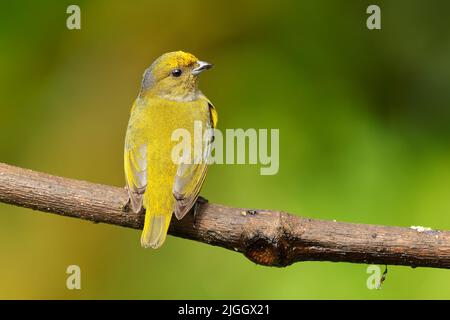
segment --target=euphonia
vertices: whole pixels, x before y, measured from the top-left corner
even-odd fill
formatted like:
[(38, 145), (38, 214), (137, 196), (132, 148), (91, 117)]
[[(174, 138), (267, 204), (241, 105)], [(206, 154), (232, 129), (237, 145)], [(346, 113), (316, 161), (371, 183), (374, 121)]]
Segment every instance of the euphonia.
[[(203, 71), (212, 68), (211, 64), (197, 59), (194, 55), (180, 51), (162, 54), (144, 73), (140, 91), (132, 107), (125, 140), (124, 157), (125, 175), (131, 209), (138, 214), (145, 207), (144, 227), (141, 236), (141, 245), (146, 248), (158, 248), (164, 243), (173, 212), (178, 219), (183, 218), (195, 204), (207, 172), (207, 159), (211, 149), (206, 146), (205, 152), (201, 152), (201, 159), (187, 163), (175, 163), (172, 158), (172, 150), (177, 142), (172, 140), (172, 133), (178, 129), (185, 129), (194, 136), (194, 121), (200, 121), (204, 129), (214, 130), (217, 122), (217, 114), (213, 105), (198, 88), (198, 77)], [(205, 145), (213, 143), (211, 138)]]

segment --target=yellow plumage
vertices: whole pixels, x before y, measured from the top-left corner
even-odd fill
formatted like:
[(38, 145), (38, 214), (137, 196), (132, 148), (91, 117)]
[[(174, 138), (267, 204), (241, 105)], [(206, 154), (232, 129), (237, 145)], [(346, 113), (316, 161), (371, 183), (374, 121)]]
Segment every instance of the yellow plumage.
[[(172, 158), (172, 150), (178, 142), (172, 140), (172, 133), (178, 129), (186, 129), (194, 139), (194, 121), (200, 121), (204, 129), (215, 127), (217, 116), (214, 109), (208, 100), (197, 88), (197, 77), (200, 72), (211, 66), (197, 60), (193, 55), (182, 52), (167, 53), (156, 60), (144, 75), (141, 91), (133, 106), (126, 135), (124, 159), (125, 175), (130, 196), (131, 206), (134, 211), (139, 211), (143, 206), (146, 210), (144, 227), (141, 238), (142, 247), (159, 248), (164, 243), (173, 211), (180, 220), (195, 203), (204, 180), (207, 166), (206, 157), (199, 163), (192, 163), (187, 165), (175, 163)], [(194, 154), (194, 143), (192, 139), (192, 147), (191, 154)]]

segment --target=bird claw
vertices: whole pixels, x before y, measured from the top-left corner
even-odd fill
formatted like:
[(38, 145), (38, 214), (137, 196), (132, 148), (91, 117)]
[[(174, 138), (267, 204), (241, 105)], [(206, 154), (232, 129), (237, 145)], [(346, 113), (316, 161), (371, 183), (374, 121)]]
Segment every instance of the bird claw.
[(196, 203), (197, 202), (201, 204), (204, 204), (209, 202), (207, 199), (201, 196), (198, 196)]
[(131, 197), (130, 199), (128, 192), (128, 188), (126, 184), (124, 187), (124, 188), (127, 192), (127, 199), (125, 203), (126, 204), (123, 204), (121, 208), (123, 212), (128, 213), (131, 209)]
[(127, 197), (127, 199), (126, 203), (122, 205), (122, 208), (121, 208), (123, 212), (128, 213), (130, 210), (131, 205), (131, 201), (130, 197)]
[(193, 210), (193, 226), (195, 229), (196, 225), (196, 221), (198, 213), (198, 206), (209, 202), (208, 201), (206, 198), (199, 196), (198, 197), (194, 205)]

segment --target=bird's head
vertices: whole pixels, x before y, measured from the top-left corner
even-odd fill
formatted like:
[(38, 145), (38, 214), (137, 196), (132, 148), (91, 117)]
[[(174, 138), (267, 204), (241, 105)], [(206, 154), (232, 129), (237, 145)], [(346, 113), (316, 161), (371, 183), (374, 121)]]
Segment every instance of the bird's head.
[(198, 80), (198, 75), (205, 70), (210, 69), (213, 65), (199, 60), (192, 54), (181, 51), (177, 51), (164, 54), (154, 61), (150, 67), (145, 71), (142, 82), (141, 95), (149, 94), (172, 100), (185, 101), (194, 100), (198, 92), (197, 84)]

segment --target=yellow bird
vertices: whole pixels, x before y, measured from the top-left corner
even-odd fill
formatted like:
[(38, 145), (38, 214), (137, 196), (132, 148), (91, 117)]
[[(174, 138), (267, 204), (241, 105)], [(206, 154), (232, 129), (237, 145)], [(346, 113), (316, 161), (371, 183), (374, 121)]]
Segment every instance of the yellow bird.
[[(212, 104), (198, 88), (198, 75), (205, 70), (210, 69), (213, 65), (199, 60), (192, 54), (179, 51), (164, 54), (156, 60), (152, 64), (144, 73), (139, 95), (133, 104), (125, 139), (124, 162), (125, 176), (132, 210), (137, 213), (146, 208), (144, 227), (141, 237), (141, 245), (146, 248), (158, 248), (164, 243), (173, 212), (178, 219), (183, 218), (195, 204), (207, 172), (207, 159), (211, 149), (212, 138), (201, 144), (203, 150), (199, 159), (177, 163), (172, 157), (173, 149), (178, 142), (173, 140), (172, 133), (178, 129), (186, 129), (194, 139), (194, 122), (199, 120), (204, 130), (215, 128), (217, 121), (217, 114)], [(192, 139), (190, 154), (196, 154), (194, 150), (195, 143)]]

